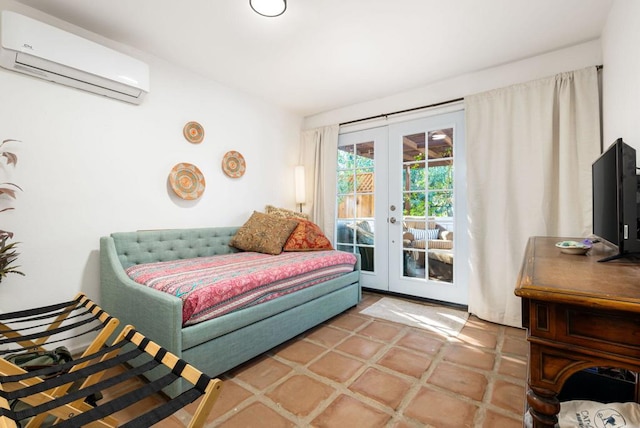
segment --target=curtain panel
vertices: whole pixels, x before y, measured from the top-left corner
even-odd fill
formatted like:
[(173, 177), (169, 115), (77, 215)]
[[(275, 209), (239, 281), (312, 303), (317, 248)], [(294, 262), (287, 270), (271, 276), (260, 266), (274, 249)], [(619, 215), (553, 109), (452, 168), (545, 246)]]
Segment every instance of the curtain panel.
[(527, 240), (531, 236), (585, 237), (591, 233), (592, 212), (591, 189), (591, 164), (600, 153), (600, 129), (598, 73), (595, 66), (587, 69), (564, 73), (552, 77), (466, 97), (465, 104), (467, 149), (468, 205), (470, 262), (469, 283), (469, 311), (481, 318), (492, 322), (521, 327), (521, 304), (514, 291)]
[(339, 125), (332, 125), (301, 132), (300, 165), (305, 165), (305, 177), (306, 195), (311, 195), (311, 201), (307, 202), (306, 212), (310, 214), (312, 221), (320, 226), (326, 236), (333, 242), (335, 219), (337, 152)]

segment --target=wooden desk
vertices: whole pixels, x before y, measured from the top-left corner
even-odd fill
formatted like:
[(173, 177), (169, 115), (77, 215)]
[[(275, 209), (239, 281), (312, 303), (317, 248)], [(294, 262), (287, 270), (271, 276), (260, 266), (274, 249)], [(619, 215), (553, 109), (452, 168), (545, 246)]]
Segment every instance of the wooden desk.
[(566, 380), (574, 373), (590, 367), (606, 366), (622, 368), (640, 372), (640, 263), (622, 259), (603, 263), (596, 261), (613, 253), (602, 244), (595, 244), (587, 255), (568, 255), (561, 252), (554, 244), (563, 240), (580, 240), (575, 238), (547, 237), (532, 237), (528, 242), (522, 267), (515, 292), (522, 299), (523, 311), (523, 326), (527, 328), (529, 345), (529, 371), (527, 399), (535, 428), (555, 426), (560, 408), (557, 396)]

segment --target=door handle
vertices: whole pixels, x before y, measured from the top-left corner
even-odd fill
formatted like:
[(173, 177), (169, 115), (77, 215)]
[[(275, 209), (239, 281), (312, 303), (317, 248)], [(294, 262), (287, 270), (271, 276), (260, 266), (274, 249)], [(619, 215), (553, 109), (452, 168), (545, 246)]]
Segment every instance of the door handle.
[(394, 224), (396, 223), (396, 219), (395, 217), (391, 217), (389, 220), (390, 223)]

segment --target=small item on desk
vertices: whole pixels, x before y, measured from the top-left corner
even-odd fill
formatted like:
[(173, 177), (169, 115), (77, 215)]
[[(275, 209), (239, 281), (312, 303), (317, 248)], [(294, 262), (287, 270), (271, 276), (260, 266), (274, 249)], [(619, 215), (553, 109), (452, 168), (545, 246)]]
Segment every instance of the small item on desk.
[(581, 242), (575, 241), (562, 241), (555, 244), (555, 246), (559, 248), (562, 253), (568, 254), (579, 255), (583, 255), (587, 253), (591, 249), (592, 245), (591, 241), (586, 239)]

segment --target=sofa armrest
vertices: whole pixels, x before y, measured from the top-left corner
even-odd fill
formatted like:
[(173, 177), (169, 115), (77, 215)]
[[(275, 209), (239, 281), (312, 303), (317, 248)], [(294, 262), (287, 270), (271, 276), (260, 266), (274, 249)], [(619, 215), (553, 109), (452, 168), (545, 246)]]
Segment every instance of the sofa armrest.
[(131, 324), (139, 331), (171, 352), (180, 357), (182, 353), (182, 301), (177, 297), (141, 285), (130, 279), (126, 274), (118, 258), (114, 242), (111, 237), (101, 237), (100, 242), (100, 282), (101, 306), (109, 313), (122, 321), (121, 325)]
[(451, 241), (453, 241), (453, 231), (445, 230), (443, 230), (440, 234), (440, 239)]

